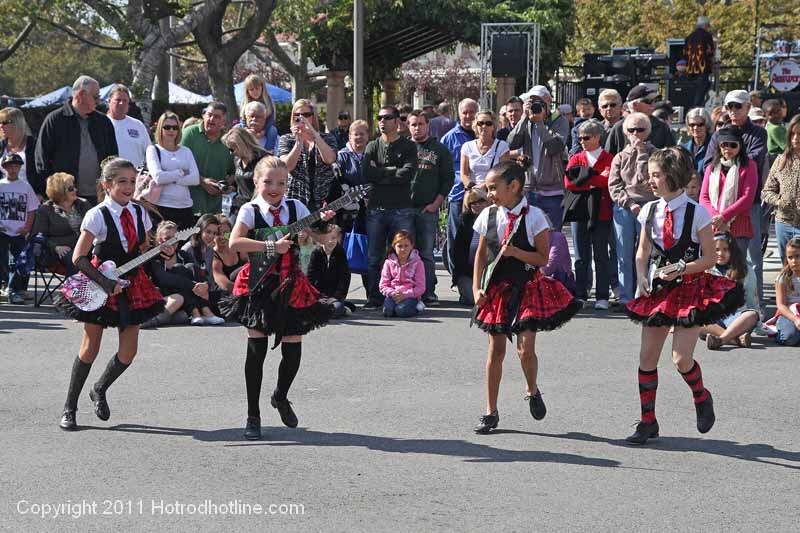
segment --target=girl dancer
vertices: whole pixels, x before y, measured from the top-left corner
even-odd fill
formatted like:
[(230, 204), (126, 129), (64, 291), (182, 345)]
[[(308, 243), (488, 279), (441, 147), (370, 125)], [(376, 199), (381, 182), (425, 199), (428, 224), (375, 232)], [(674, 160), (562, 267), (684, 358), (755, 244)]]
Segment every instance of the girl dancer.
[(85, 323), (83, 338), (78, 356), (74, 362), (65, 406), (59, 427), (65, 430), (77, 430), (76, 417), (78, 397), (100, 348), (104, 327), (117, 327), (119, 331), (119, 350), (110, 361), (100, 378), (92, 387), (89, 394), (97, 416), (104, 421), (109, 419), (110, 411), (106, 397), (107, 388), (131, 365), (137, 351), (139, 325), (164, 310), (164, 300), (141, 266), (125, 276), (131, 284), (124, 290), (120, 283), (104, 276), (95, 268), (103, 262), (112, 259), (119, 267), (138, 256), (152, 224), (145, 209), (131, 201), (135, 189), (136, 171), (132, 163), (124, 159), (114, 157), (105, 161), (102, 167), (100, 182), (106, 194), (104, 201), (88, 211), (81, 224), (81, 232), (73, 254), (73, 264), (89, 278), (97, 283), (110, 295), (105, 305), (96, 311), (81, 311), (59, 293), (53, 303), (69, 317)]
[[(497, 400), (506, 348), (506, 337), (517, 334), (517, 351), (527, 383), (527, 396), (531, 414), (537, 421), (545, 417), (546, 410), (537, 382), (538, 360), (535, 351), (535, 332), (555, 329), (571, 319), (582, 306), (560, 282), (543, 275), (540, 269), (549, 262), (549, 223), (542, 210), (529, 205), (523, 194), (524, 172), (527, 162), (508, 161), (499, 164), (487, 174), (485, 183), (489, 197), (495, 205), (483, 211), (475, 221), (474, 229), (481, 235), (476, 256), (473, 283), (477, 311), (475, 320), (479, 327), (490, 335), (486, 372), (488, 400), (486, 413), (474, 431), (485, 435), (498, 426)], [(499, 254), (503, 257), (498, 263), (487, 288), (481, 289), (481, 277), (490, 252), (493, 258)]]
[[(658, 382), (657, 366), (663, 345), (669, 332), (673, 329), (673, 362), (693, 393), (698, 429), (701, 433), (709, 432), (715, 421), (712, 396), (704, 386), (700, 365), (692, 359), (700, 326), (711, 324), (732, 313), (745, 302), (743, 288), (730, 278), (713, 275), (705, 272), (715, 264), (715, 252), (710, 215), (704, 208), (688, 198), (684, 190), (692, 175), (691, 157), (682, 148), (672, 147), (653, 152), (648, 162), (649, 184), (658, 199), (644, 204), (637, 218), (642, 227), (636, 259), (639, 296), (627, 304), (627, 313), (631, 319), (643, 325), (638, 376), (642, 417), (634, 433), (626, 439), (629, 443), (642, 444), (660, 434), (655, 415), (655, 401)], [(686, 263), (681, 269), (650, 282), (648, 267), (652, 264), (657, 267), (678, 263), (682, 260)]]
[[(230, 240), (230, 248), (237, 252), (249, 252), (251, 261), (241, 269), (235, 281), (231, 297), (220, 301), (220, 307), (225, 317), (239, 322), (248, 329), (248, 338), (245, 370), (248, 410), (245, 438), (251, 440), (259, 439), (261, 435), (259, 401), (264, 362), (268, 348), (268, 335), (275, 335), (275, 345), (281, 343), (282, 359), (278, 369), (277, 385), (271, 397), (271, 405), (278, 410), (284, 425), (295, 428), (299, 422), (286, 396), (300, 366), (302, 336), (327, 322), (330, 314), (329, 308), (318, 301), (318, 292), (300, 270), (297, 249), (290, 238), (284, 237), (274, 242), (257, 240), (255, 230), (275, 226), (288, 225), (308, 215), (308, 209), (299, 201), (285, 198), (288, 179), (287, 165), (276, 157), (264, 156), (254, 170), (255, 198), (241, 207)], [(322, 218), (327, 221), (336, 214), (332, 211), (326, 211)], [(266, 268), (264, 261), (277, 257), (277, 261)]]

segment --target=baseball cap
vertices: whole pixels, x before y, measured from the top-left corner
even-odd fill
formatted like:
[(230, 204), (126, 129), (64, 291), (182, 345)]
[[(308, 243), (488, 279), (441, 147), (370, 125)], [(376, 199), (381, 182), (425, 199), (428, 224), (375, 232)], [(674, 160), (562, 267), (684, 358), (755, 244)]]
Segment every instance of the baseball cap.
[(550, 102), (552, 98), (548, 90), (545, 86), (541, 85), (535, 85), (527, 92), (519, 96), (522, 100), (526, 100), (533, 96), (536, 96)]
[(732, 126), (727, 126), (719, 130), (716, 134), (718, 142), (737, 142), (741, 145), (743, 142), (740, 129)]
[(644, 84), (639, 84), (632, 89), (628, 94), (626, 100), (630, 102), (637, 100), (646, 98), (649, 96), (657, 95), (658, 91), (656, 89)]
[(350, 119), (350, 113), (347, 111), (340, 111), (338, 114), (338, 119), (347, 120), (345, 119)]
[(572, 113), (572, 106), (569, 104), (565, 104), (558, 105), (558, 111), (562, 114), (567, 114)]
[(724, 100), (724, 104), (735, 102), (740, 104), (744, 104), (752, 102), (750, 96), (748, 92), (744, 90), (734, 90), (727, 93)]
[(2, 163), (0, 163), (3, 167), (12, 164), (16, 164), (22, 166), (24, 163), (23, 159), (19, 155), (15, 153), (9, 153), (2, 159)]

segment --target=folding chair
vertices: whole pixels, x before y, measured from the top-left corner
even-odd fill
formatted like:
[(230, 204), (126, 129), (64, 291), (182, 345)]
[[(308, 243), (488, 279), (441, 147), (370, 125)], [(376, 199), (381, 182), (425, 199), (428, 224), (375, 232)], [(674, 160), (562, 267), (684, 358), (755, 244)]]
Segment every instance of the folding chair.
[[(35, 268), (33, 273), (34, 281), (34, 307), (40, 307), (44, 301), (48, 298), (52, 299), (55, 292), (59, 289), (66, 279), (66, 273), (64, 267), (58, 262), (47, 262), (47, 253), (43, 253), (35, 258)], [(40, 280), (43, 286), (41, 290), (41, 296), (39, 286)]]

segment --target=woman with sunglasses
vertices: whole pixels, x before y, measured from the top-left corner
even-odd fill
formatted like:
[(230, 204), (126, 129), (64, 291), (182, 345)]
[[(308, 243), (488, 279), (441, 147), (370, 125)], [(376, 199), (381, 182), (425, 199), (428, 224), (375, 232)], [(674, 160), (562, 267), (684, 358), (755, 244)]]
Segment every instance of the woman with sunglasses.
[(652, 125), (649, 117), (643, 113), (635, 112), (626, 116), (622, 126), (628, 139), (628, 143), (623, 150), (614, 156), (609, 176), (608, 186), (613, 206), (613, 217), (618, 263), (618, 272), (620, 291), (619, 303), (623, 305), (633, 299), (636, 283), (634, 256), (641, 228), (637, 218), (642, 206), (646, 203), (654, 200), (655, 196), (648, 182), (649, 178), (647, 162), (651, 154), (658, 150), (649, 140)]
[(47, 252), (45, 260), (48, 265), (57, 263), (62, 265), (68, 277), (78, 272), (72, 261), (72, 253), (80, 235), (80, 225), (86, 213), (91, 207), (87, 201), (78, 197), (74, 177), (70, 174), (58, 172), (49, 177), (47, 181), (46, 193), (49, 200), (39, 206), (31, 233), (35, 235), (42, 234), (46, 240)]
[(288, 167), (289, 175), (287, 198), (295, 199), (307, 206), (310, 211), (315, 211), (339, 192), (336, 186), (332, 164), (336, 161), (336, 152), (334, 148), (338, 146), (335, 136), (327, 133), (321, 133), (314, 106), (310, 100), (300, 99), (293, 104), (291, 118), (291, 132), (280, 137), (278, 143), (278, 155)]
[(160, 188), (160, 194), (153, 203), (158, 210), (161, 219), (175, 222), (180, 230), (192, 227), (195, 221), (192, 210), (193, 201), (188, 187), (200, 184), (200, 174), (193, 153), (189, 148), (180, 145), (182, 131), (179, 117), (171, 111), (166, 111), (160, 117), (156, 126), (155, 137), (156, 143), (147, 148), (146, 156), (147, 168), (155, 183)]
[(771, 168), (762, 192), (762, 201), (775, 206), (775, 226), (782, 263), (785, 264), (787, 243), (794, 237), (800, 236), (800, 115), (795, 115), (787, 127), (787, 143), (783, 153), (777, 157)]
[(460, 177), (465, 190), (484, 183), (487, 172), (494, 166), (510, 157), (509, 146), (506, 142), (495, 138), (496, 126), (494, 112), (487, 110), (483, 110), (478, 113), (473, 123), (473, 129), (476, 133), (476, 139), (464, 143), (461, 150)]
[(694, 163), (695, 170), (698, 176), (702, 176), (704, 168), (704, 160), (706, 155), (706, 151), (711, 137), (711, 131), (712, 121), (705, 109), (697, 107), (690, 110), (686, 115), (685, 123), (690, 139), (681, 145), (692, 155)]
[(737, 128), (729, 127), (717, 131), (718, 146), (711, 165), (706, 167), (700, 195), (700, 203), (712, 216), (712, 224), (715, 232), (731, 232), (740, 250), (747, 250), (749, 242), (753, 235), (750, 211), (755, 198), (758, 180), (758, 174), (755, 162), (748, 158), (743, 147), (742, 136)]
[(240, 207), (251, 200), (255, 191), (254, 177), (254, 170), (257, 163), (268, 153), (249, 130), (242, 128), (233, 128), (222, 137), (222, 141), (234, 157), (235, 174), (233, 178), (237, 194), (233, 199), (228, 215), (235, 220), (236, 216)]
[(19, 179), (28, 182), (40, 198), (45, 195), (45, 176), (40, 175), (36, 169), (35, 158), (36, 138), (31, 135), (23, 113), (20, 109), (13, 107), (0, 108), (0, 159), (10, 154), (17, 154), (24, 160), (19, 173)]

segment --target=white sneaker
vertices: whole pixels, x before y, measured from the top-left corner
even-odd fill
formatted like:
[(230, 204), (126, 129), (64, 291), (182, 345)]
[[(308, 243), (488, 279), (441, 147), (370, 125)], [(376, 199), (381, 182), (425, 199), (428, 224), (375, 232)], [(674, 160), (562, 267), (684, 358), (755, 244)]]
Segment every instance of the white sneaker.
[(616, 287), (611, 289), (612, 294), (614, 299), (619, 300), (621, 293), (620, 287), (618, 286)]
[(225, 321), (224, 318), (218, 316), (212, 315), (213, 316), (209, 316), (203, 317), (203, 320), (204, 324), (209, 325), (217, 325), (224, 324)]
[(597, 300), (594, 305), (594, 309), (599, 310), (608, 310), (610, 306), (609, 301), (607, 300)]
[(422, 313), (426, 308), (425, 304), (421, 301), (418, 301), (416, 308), (417, 308), (418, 313)]
[(197, 317), (193, 317), (190, 322), (191, 325), (196, 326), (201, 326), (205, 325), (205, 321), (203, 317), (199, 316)]

